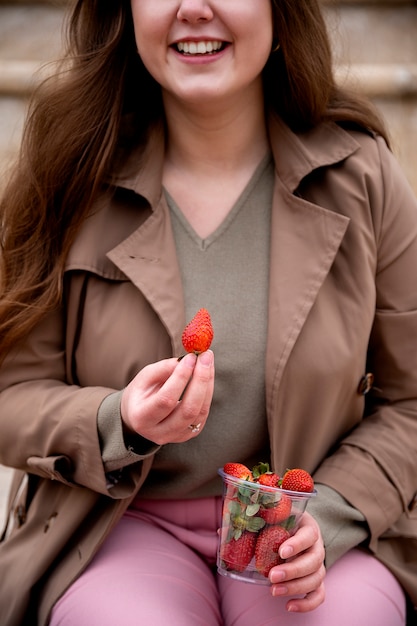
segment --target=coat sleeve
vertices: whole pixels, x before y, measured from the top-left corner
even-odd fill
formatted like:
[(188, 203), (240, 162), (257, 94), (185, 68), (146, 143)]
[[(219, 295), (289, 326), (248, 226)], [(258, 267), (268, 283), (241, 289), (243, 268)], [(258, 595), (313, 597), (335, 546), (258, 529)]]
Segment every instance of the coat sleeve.
[(66, 367), (64, 315), (62, 310), (56, 310), (48, 315), (19, 347), (10, 353), (0, 369), (0, 463), (41, 477), (86, 487), (112, 497), (128, 497), (136, 487), (141, 473), (140, 463), (124, 469), (115, 477), (109, 475), (102, 458), (102, 448), (97, 425), (97, 415), (103, 400), (116, 390), (105, 387), (82, 387), (68, 383)]
[(382, 141), (378, 139), (381, 179), (369, 181), (369, 195), (378, 252), (376, 279), (376, 310), (368, 351), (368, 370), (374, 374), (374, 387), (367, 401), (367, 409), (363, 420), (341, 443), (333, 454), (325, 460), (315, 474), (315, 479), (332, 487), (365, 515), (371, 534), (370, 547), (376, 546), (377, 539), (401, 518), (408, 519), (415, 505), (417, 488), (417, 201), (397, 162)]

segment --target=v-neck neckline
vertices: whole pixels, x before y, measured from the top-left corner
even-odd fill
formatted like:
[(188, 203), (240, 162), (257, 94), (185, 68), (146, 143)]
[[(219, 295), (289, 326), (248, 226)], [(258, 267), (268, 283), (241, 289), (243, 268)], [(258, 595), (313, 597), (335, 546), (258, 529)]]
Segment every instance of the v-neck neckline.
[(272, 156), (269, 151), (263, 158), (256, 168), (248, 182), (235, 202), (223, 220), (215, 230), (211, 234), (204, 238), (200, 237), (187, 219), (174, 199), (164, 186), (163, 189), (170, 211), (173, 213), (190, 237), (203, 252), (205, 250), (225, 232), (244, 206), (247, 199), (259, 181), (267, 167), (270, 163)]

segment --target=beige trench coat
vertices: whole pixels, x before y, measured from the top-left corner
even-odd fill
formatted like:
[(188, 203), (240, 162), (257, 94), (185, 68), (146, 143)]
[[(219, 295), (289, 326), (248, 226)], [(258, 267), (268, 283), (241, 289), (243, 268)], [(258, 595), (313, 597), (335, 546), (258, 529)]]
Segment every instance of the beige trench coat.
[[(302, 466), (314, 473), (315, 480), (333, 487), (365, 515), (370, 529), (370, 549), (391, 568), (417, 603), (417, 348), (417, 202), (393, 158), (381, 140), (328, 123), (304, 135), (295, 135), (277, 118), (270, 120), (270, 134), (276, 169), (271, 228), (271, 259), (268, 336), (266, 360), (266, 402), (273, 463), (280, 467)], [(161, 193), (162, 135), (158, 131), (143, 156), (141, 173), (121, 179), (114, 195), (105, 197), (78, 237), (66, 264), (64, 309), (51, 314), (9, 358), (0, 372), (0, 463), (18, 468), (16, 485), (24, 474), (30, 477), (10, 500), (11, 523), (0, 549), (0, 623), (4, 626), (33, 625), (36, 613), (39, 625), (46, 625), (52, 604), (88, 563), (137, 492), (151, 467), (152, 456), (125, 467), (113, 482), (102, 462), (96, 420), (99, 404), (110, 393), (121, 388), (147, 363), (181, 353), (180, 337), (185, 320), (182, 288), (168, 209)], [(365, 398), (357, 388), (366, 371), (374, 373), (375, 387)], [(31, 621), (24, 621), (31, 591), (36, 607), (30, 608)]]

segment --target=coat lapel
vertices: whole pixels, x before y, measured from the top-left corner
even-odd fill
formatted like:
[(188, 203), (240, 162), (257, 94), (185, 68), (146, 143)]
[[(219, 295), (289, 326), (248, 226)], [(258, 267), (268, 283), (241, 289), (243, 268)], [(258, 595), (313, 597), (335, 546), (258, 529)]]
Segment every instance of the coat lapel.
[[(330, 269), (349, 222), (347, 217), (308, 202), (294, 194), (301, 181), (316, 168), (336, 163), (354, 152), (358, 145), (350, 136), (334, 124), (323, 125), (307, 134), (295, 135), (278, 117), (270, 116), (269, 131), (276, 170), (271, 229), (271, 253), (269, 323), (267, 350), (267, 406), (269, 415), (273, 409), (273, 392), (278, 386), (288, 358), (322, 284)], [(124, 241), (108, 253), (108, 257), (143, 293), (160, 317), (171, 338), (174, 354), (181, 352), (180, 337), (185, 321), (183, 291), (168, 208), (161, 192), (160, 174), (163, 148), (162, 135), (158, 134), (146, 148), (141, 175), (124, 180), (123, 186), (147, 197), (154, 209), (150, 217)]]
[(171, 226), (169, 211), (165, 200), (162, 195), (156, 208), (148, 219), (124, 241), (108, 253), (108, 257), (132, 282), (144, 295), (161, 319), (171, 339), (174, 354), (180, 354), (183, 350), (181, 343), (182, 330), (185, 325), (185, 314), (182, 282), (176, 254), (175, 243)]
[(269, 312), (266, 364), (267, 379), (266, 388), (267, 414), (273, 416), (279, 386), (285, 367), (294, 345), (313, 305), (321, 286), (331, 267), (349, 223), (349, 218), (311, 203), (293, 194), (302, 179), (318, 167), (338, 162), (356, 150), (358, 144), (335, 125), (320, 127), (320, 132), (308, 134), (304, 137), (296, 136), (275, 117), (270, 124), (271, 143), (276, 167), (276, 173), (271, 223), (271, 250)]
[(173, 354), (181, 354), (183, 350), (181, 343), (182, 330), (185, 325), (185, 312), (183, 290), (169, 211), (162, 189), (162, 175), (165, 147), (164, 124), (156, 124), (151, 131), (147, 144), (131, 154), (115, 178), (114, 183), (147, 199), (152, 210), (148, 219), (127, 238), (106, 255), (132, 282), (140, 290), (159, 316), (171, 339)]
[(320, 288), (330, 269), (349, 222), (348, 218), (310, 204), (292, 195), (283, 187), (281, 182), (277, 179), (274, 195), (272, 219), (269, 313), (266, 362), (267, 380), (267, 413), (272, 416), (274, 409), (274, 398), (291, 351), (314, 303)]

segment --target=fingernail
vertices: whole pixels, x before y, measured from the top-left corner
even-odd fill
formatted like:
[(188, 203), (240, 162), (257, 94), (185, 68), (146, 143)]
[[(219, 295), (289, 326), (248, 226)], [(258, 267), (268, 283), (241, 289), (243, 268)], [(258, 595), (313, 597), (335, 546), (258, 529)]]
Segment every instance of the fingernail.
[(282, 596), (287, 594), (288, 592), (288, 588), (280, 585), (279, 586), (273, 587), (272, 590), (272, 595), (275, 596)]
[(208, 367), (212, 365), (213, 361), (213, 353), (210, 349), (209, 351), (204, 352), (199, 355), (199, 360), (203, 366)]
[(197, 358), (195, 354), (193, 353), (187, 353), (184, 358), (183, 361), (189, 368), (194, 368), (196, 361)]
[(272, 584), (282, 582), (285, 578), (285, 572), (281, 570), (277, 570), (279, 571), (271, 571), (270, 576), (270, 580)]
[(292, 556), (294, 551), (292, 547), (288, 546), (287, 546), (280, 548), (280, 555), (281, 559), (287, 559)]

